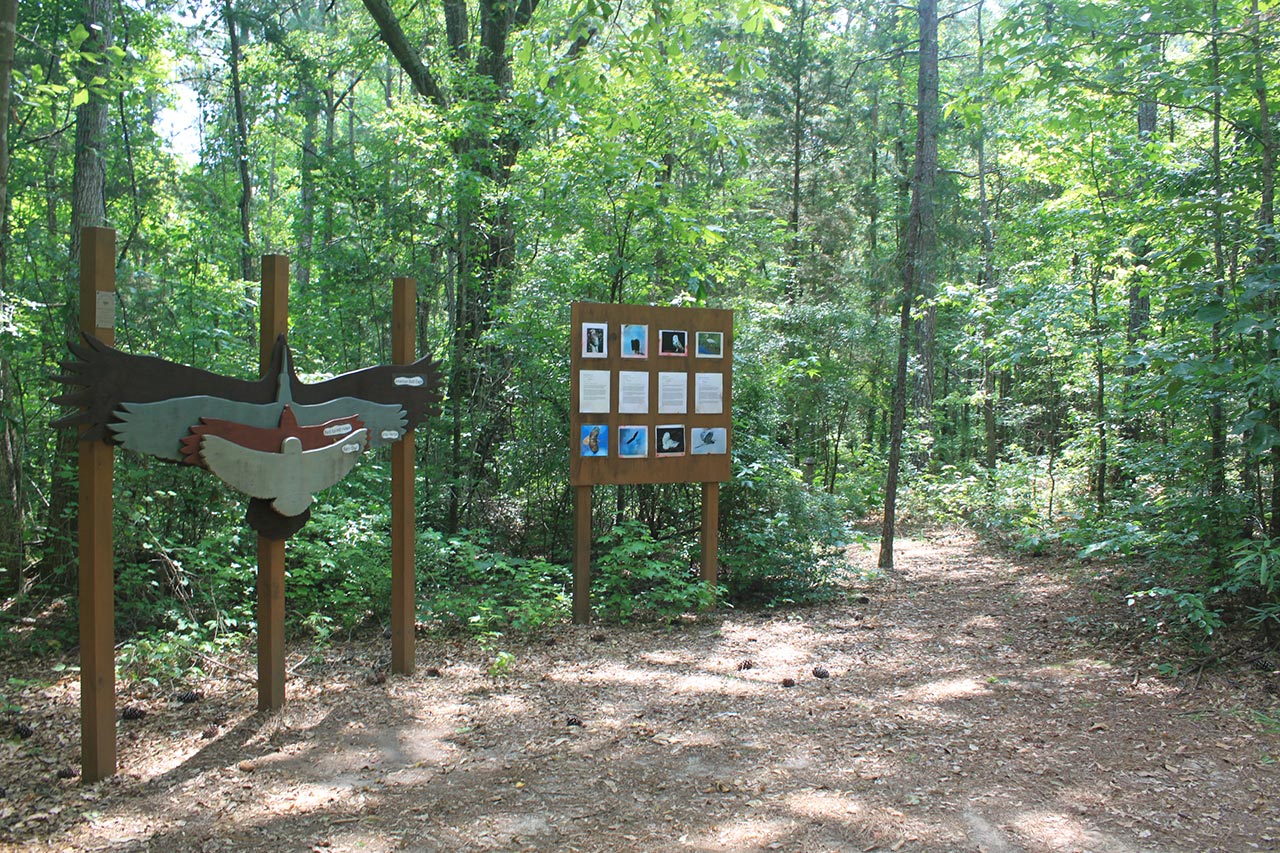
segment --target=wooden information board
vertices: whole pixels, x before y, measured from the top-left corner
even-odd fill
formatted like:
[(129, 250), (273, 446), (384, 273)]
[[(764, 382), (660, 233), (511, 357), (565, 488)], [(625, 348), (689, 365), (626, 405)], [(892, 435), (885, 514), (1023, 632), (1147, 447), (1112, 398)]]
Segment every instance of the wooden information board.
[(730, 479), (733, 324), (732, 310), (702, 308), (662, 307), (578, 302), (571, 305), (571, 351), (570, 480), (572, 485), (723, 482)]
[(731, 479), (733, 315), (730, 310), (578, 302), (571, 305), (570, 481), (574, 488), (575, 540), (573, 574), (573, 619), (580, 624), (590, 620), (591, 490), (596, 484), (702, 483), (700, 576), (713, 587), (717, 579), (719, 483)]

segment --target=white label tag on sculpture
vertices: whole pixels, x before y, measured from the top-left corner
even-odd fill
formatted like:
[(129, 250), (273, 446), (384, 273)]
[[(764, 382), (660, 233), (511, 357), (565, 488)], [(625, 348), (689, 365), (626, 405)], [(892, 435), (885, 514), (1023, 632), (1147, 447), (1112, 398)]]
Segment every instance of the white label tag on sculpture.
[(402, 434), (397, 430), (384, 430), (380, 433), (382, 440), (398, 440)]
[(396, 376), (392, 382), (398, 386), (410, 386), (417, 387), (425, 384), (425, 378), (421, 376)]
[(324, 430), (324, 435), (328, 437), (343, 435), (351, 432), (354, 428), (352, 424), (348, 423), (344, 423), (331, 426)]
[(362, 447), (360, 443), (350, 443), (342, 445), (342, 451), (349, 454), (361, 452)]

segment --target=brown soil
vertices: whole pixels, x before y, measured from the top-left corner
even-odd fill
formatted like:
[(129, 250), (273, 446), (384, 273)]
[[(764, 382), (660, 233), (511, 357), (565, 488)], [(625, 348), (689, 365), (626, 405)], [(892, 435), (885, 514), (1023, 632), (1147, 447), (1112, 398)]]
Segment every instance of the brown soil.
[[(225, 851), (752, 851), (1232, 851), (1280, 849), (1280, 715), (1275, 672), (1223, 667), (1175, 680), (1155, 678), (1153, 653), (1119, 645), (1125, 613), (1112, 595), (1095, 597), (1063, 581), (1067, 568), (1050, 560), (1014, 560), (955, 530), (899, 542), (898, 570), (836, 604), (790, 612), (710, 615), (673, 627), (561, 627), (545, 637), (481, 648), (473, 642), (420, 640), (415, 676), (374, 678), (386, 642), (329, 647), (320, 658), (298, 649), (283, 713), (255, 713), (256, 692), (242, 680), (205, 681), (202, 700), (185, 705), (122, 683), (120, 704), (144, 707), (146, 718), (119, 723), (119, 775), (95, 786), (56, 775), (78, 766), (78, 688), (74, 678), (14, 694), (0, 745), (0, 850)], [(10, 734), (20, 718), (36, 729), (26, 740)]]

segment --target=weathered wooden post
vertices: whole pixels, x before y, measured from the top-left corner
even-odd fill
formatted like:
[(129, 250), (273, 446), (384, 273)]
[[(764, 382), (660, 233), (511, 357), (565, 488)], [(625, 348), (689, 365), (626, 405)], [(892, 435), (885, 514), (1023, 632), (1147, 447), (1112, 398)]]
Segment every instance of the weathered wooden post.
[[(116, 773), (114, 638), (113, 499), (114, 448), (103, 440), (80, 440), (79, 445), (79, 585), (80, 619), (82, 774), (84, 782), (96, 782)], [(115, 310), (115, 230), (88, 226), (81, 231), (80, 275), (80, 330), (110, 344), (114, 342)]]
[[(392, 531), (391, 602), (392, 672), (408, 675), (415, 671), (416, 587), (414, 557), (414, 529), (415, 523), (414, 500), (414, 433), (408, 430), (400, 440), (391, 445), (391, 521)], [(411, 364), (415, 358), (416, 316), (416, 281), (411, 278), (396, 278), (393, 283), (392, 334), (392, 362), (398, 365)]]
[(718, 579), (719, 487), (719, 482), (703, 482), (702, 487), (701, 528), (700, 534), (701, 544), (701, 556), (700, 575), (703, 582), (714, 585)]
[[(285, 697), (284, 599), (286, 544), (284, 538), (270, 538), (259, 534), (257, 548), (258, 557), (257, 596), (258, 664), (258, 710), (277, 710), (283, 706)], [(265, 375), (270, 368), (276, 339), (288, 329), (289, 260), (287, 255), (265, 255), (262, 259), (260, 314), (260, 373)]]
[(574, 624), (586, 624), (590, 622), (591, 611), (590, 592), (590, 569), (592, 542), (592, 485), (574, 485), (574, 546), (573, 569), (572, 615)]

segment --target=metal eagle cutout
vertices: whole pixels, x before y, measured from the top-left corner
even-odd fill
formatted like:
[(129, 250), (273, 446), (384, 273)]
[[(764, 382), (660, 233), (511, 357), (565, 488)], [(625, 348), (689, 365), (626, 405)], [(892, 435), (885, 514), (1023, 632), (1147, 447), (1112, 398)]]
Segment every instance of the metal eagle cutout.
[(68, 344), (74, 358), (62, 363), (63, 373), (54, 379), (75, 389), (52, 399), (55, 403), (83, 409), (53, 421), (56, 427), (82, 427), (81, 440), (102, 440), (160, 459), (205, 467), (234, 489), (250, 496), (247, 523), (263, 536), (279, 540), (289, 538), (306, 523), (315, 494), (337, 483), (353, 469), (365, 449), (395, 443), (429, 416), (440, 414), (440, 374), (430, 356), (405, 365), (383, 365), (361, 369), (310, 385), (297, 377), (285, 335), (278, 336), (267, 371), (257, 380), (240, 380), (154, 357), (127, 354), (86, 333), (81, 341)]

